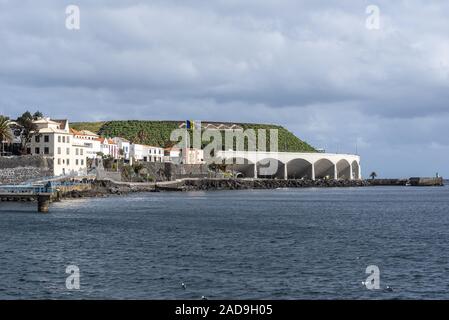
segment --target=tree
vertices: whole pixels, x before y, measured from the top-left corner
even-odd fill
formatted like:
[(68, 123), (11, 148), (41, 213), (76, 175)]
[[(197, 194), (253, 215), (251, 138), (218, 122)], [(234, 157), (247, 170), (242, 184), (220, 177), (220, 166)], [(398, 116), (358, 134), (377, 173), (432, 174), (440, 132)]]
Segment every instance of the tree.
[(147, 133), (143, 130), (140, 130), (137, 134), (136, 139), (134, 139), (138, 141), (138, 143), (142, 144), (147, 143), (148, 137)]
[(373, 180), (377, 177), (377, 173), (376, 172), (372, 172), (370, 175), (371, 179)]
[(36, 111), (33, 115), (33, 120), (38, 120), (43, 118), (44, 116), (42, 112), (38, 111)]
[(0, 136), (1, 150), (1, 154), (5, 153), (4, 152), (4, 142), (11, 142), (13, 138), (11, 128), (10, 130), (9, 122), (10, 124), (9, 118), (4, 116), (0, 115)]
[(25, 153), (26, 148), (29, 144), (34, 133), (37, 129), (37, 125), (33, 123), (34, 119), (33, 115), (28, 111), (27, 111), (17, 119), (17, 123), (23, 127), (23, 129), (21, 133), (21, 148), (22, 153)]

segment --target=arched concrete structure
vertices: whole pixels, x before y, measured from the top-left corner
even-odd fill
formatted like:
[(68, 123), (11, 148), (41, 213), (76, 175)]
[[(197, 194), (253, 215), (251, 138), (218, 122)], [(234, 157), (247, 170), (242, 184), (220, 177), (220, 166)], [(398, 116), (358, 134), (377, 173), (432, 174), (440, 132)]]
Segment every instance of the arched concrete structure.
[(327, 178), (332, 179), (336, 179), (336, 164), (329, 160), (324, 158), (319, 160), (314, 163), (315, 171), (315, 178), (320, 179)]
[(285, 164), (278, 160), (273, 158), (267, 158), (261, 160), (257, 162), (257, 177), (260, 178), (271, 178), (284, 179), (285, 177)]
[(351, 164), (345, 159), (341, 159), (343, 160), (338, 161), (336, 165), (337, 167), (337, 175), (336, 179), (343, 180), (352, 180), (351, 173)]
[(293, 159), (287, 163), (287, 167), (288, 177), (290, 179), (312, 179), (313, 177), (313, 164), (306, 160), (302, 159)]
[(228, 158), (230, 159), (226, 159), (227, 168), (233, 171), (233, 172), (237, 178), (253, 178), (254, 176), (254, 164), (250, 161), (248, 159), (242, 158)]
[[(246, 159), (248, 165), (256, 163), (266, 159), (272, 159), (277, 160), (278, 166), (278, 170), (270, 176), (280, 178), (292, 178), (310, 176), (311, 179), (328, 177), (334, 179), (342, 178), (345, 179), (361, 179), (360, 156), (348, 154), (311, 153), (277, 152), (253, 151), (217, 151), (215, 155), (223, 161), (232, 158), (239, 158)], [(257, 172), (253, 173), (252, 177), (258, 177)], [(256, 171), (260, 171), (258, 163)], [(253, 166), (253, 170), (255, 171), (256, 166)], [(307, 166), (308, 162), (312, 166)], [(350, 164), (349, 169), (346, 165)], [(307, 170), (307, 174), (303, 173)]]
[(352, 179), (358, 180), (361, 179), (361, 172), (360, 163), (356, 161), (353, 161), (351, 164)]

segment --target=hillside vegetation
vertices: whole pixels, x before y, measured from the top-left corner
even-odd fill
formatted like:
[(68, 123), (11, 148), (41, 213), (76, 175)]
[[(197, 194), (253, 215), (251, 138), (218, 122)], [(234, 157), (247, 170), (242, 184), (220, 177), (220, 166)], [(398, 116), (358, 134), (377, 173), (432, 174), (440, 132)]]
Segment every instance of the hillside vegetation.
[[(170, 135), (172, 131), (179, 128), (181, 121), (144, 121), (130, 120), (128, 121), (89, 122), (84, 122), (72, 123), (71, 127), (78, 130), (90, 130), (104, 136), (110, 137), (119, 136), (129, 140), (135, 143), (164, 147), (173, 145), (174, 143), (170, 141)], [(279, 151), (300, 152), (317, 152), (314, 148), (297, 137), (292, 133), (281, 126), (264, 124), (236, 123), (244, 129), (254, 129), (257, 134), (257, 129), (278, 129), (278, 134), (279, 140), (278, 145)], [(269, 131), (267, 131), (267, 149), (269, 149)]]
[(95, 133), (98, 133), (103, 125), (106, 123), (104, 122), (72, 122), (74, 123), (70, 123), (70, 127), (76, 130), (88, 130)]

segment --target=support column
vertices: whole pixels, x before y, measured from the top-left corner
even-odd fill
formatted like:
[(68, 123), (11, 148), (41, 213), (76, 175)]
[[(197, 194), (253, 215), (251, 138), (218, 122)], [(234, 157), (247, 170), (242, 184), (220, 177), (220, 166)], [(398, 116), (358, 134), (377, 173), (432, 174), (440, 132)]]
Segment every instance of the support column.
[(313, 181), (316, 180), (315, 177), (315, 163), (313, 163), (312, 166), (312, 177), (311, 178)]
[(40, 194), (37, 199), (38, 201), (38, 212), (41, 213), (48, 213), (49, 211), (50, 199), (50, 195), (46, 195)]
[(353, 181), (354, 179), (353, 170), (352, 161), (350, 164), (350, 180)]
[(338, 180), (338, 171), (337, 166), (338, 165), (334, 164), (334, 180)]
[(257, 163), (255, 163), (254, 166), (254, 178), (257, 179), (258, 178), (257, 169)]
[(288, 171), (287, 164), (284, 164), (284, 180), (288, 180)]
[(362, 175), (361, 166), (359, 162), (358, 164), (359, 172), (358, 173), (359, 177), (357, 178), (360, 180), (362, 180)]

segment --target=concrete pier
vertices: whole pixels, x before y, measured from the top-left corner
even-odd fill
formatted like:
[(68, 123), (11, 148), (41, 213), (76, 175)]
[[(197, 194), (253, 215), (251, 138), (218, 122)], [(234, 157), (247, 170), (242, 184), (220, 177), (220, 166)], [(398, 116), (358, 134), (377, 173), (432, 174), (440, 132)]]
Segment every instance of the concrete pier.
[(51, 195), (49, 194), (39, 194), (37, 198), (38, 206), (38, 212), (41, 213), (48, 213), (51, 200)]

